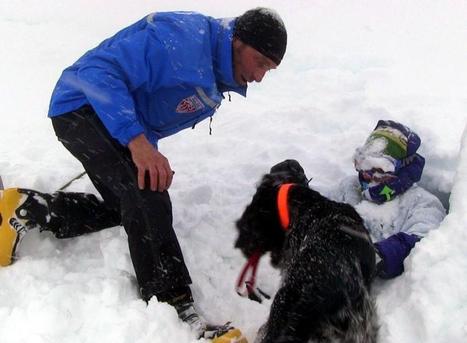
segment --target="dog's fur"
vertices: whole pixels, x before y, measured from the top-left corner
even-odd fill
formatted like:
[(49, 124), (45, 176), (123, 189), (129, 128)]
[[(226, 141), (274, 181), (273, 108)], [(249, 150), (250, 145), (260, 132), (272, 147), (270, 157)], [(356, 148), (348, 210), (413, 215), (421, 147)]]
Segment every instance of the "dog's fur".
[[(378, 330), (374, 300), (370, 296), (369, 290), (375, 269), (375, 252), (361, 218), (351, 205), (333, 202), (308, 187), (308, 182), (302, 167), (296, 160), (287, 160), (273, 167), (270, 173), (264, 176), (250, 204), (236, 224), (239, 234), (236, 245), (247, 258), (257, 251), (271, 252), (271, 263), (282, 270), (282, 283), (273, 301), (268, 320), (259, 333), (256, 342), (266, 343), (301, 342), (347, 342), (370, 343), (375, 342)], [(288, 203), (290, 214), (290, 228), (286, 233), (280, 225), (276, 201), (279, 186), (284, 183), (293, 183), (297, 184), (289, 191)]]

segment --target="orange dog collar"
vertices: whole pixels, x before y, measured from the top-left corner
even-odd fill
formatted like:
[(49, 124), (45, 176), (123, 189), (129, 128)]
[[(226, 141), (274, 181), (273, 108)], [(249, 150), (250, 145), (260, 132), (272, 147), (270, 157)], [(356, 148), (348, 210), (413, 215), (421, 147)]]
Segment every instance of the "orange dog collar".
[(277, 199), (277, 205), (280, 222), (283, 229), (283, 230), (287, 231), (289, 229), (290, 219), (288, 204), (288, 194), (291, 187), (295, 185), (296, 184), (290, 183), (286, 183), (288, 184), (282, 184), (279, 189)]

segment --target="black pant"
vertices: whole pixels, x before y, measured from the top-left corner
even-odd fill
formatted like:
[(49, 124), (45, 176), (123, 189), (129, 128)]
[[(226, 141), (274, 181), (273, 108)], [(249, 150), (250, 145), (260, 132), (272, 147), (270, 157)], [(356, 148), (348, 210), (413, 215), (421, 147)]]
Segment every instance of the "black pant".
[(81, 109), (52, 118), (53, 127), (58, 138), (62, 143), (82, 164), (92, 182), (105, 201), (100, 201), (92, 194), (58, 192), (52, 195), (52, 212), (56, 212), (53, 218), (56, 237), (63, 238), (75, 236), (122, 224), (128, 236), (129, 250), (143, 299), (147, 300), (154, 295), (165, 301), (166, 294), (171, 294), (178, 289), (186, 289), (191, 282), (178, 241), (172, 226), (172, 208), (168, 192), (154, 192), (149, 189), (139, 190), (137, 182), (137, 171), (128, 149), (112, 138), (90, 106), (86, 106)]

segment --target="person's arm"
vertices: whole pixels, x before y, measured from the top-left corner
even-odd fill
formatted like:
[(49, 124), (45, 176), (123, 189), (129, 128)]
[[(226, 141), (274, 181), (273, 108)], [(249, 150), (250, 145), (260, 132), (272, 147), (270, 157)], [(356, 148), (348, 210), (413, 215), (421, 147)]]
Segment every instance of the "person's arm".
[(110, 134), (126, 147), (132, 139), (144, 132), (144, 128), (138, 120), (134, 100), (131, 92), (139, 87), (154, 91), (161, 82), (163, 64), (160, 62), (164, 60), (164, 51), (159, 42), (152, 38), (146, 30), (142, 30), (105, 48), (89, 53), (82, 65), (78, 70), (77, 74), (79, 86), (91, 105)]
[(144, 128), (138, 120), (131, 90), (141, 87), (149, 89), (154, 89), (160, 77), (160, 67), (157, 62), (163, 58), (163, 49), (150, 36), (148, 32), (143, 30), (87, 58), (86, 63), (78, 70), (78, 77), (82, 90), (109, 133), (123, 145), (127, 146), (131, 152), (132, 159), (138, 170), (138, 185), (141, 190), (145, 188), (145, 175), (149, 174), (149, 186), (151, 190), (164, 191), (170, 187), (173, 173), (166, 157), (161, 154), (147, 138), (144, 133)]
[(433, 195), (418, 187), (414, 192), (406, 193), (404, 201), (401, 206), (410, 207), (399, 233), (393, 235), (375, 244), (378, 253), (381, 258), (381, 261), (378, 266), (378, 275), (383, 278), (392, 278), (401, 274), (404, 270), (404, 261), (419, 240), (423, 238), (430, 230), (437, 228), (445, 216), (445, 211), (439, 200)]

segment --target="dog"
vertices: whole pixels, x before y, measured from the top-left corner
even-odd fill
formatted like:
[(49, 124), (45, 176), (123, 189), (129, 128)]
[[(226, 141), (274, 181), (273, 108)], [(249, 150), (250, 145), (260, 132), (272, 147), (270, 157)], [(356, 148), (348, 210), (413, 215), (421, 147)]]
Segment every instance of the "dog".
[[(370, 294), (370, 286), (375, 273), (375, 251), (362, 219), (351, 205), (331, 201), (309, 187), (307, 178), (301, 165), (295, 160), (286, 160), (271, 168), (270, 172), (263, 177), (252, 200), (236, 224), (238, 235), (235, 245), (248, 259), (257, 254), (270, 253), (272, 265), (280, 269), (282, 278), (280, 287), (273, 300), (267, 322), (260, 329), (255, 342), (262, 343), (321, 342), (370, 343), (376, 342), (378, 329), (375, 301)], [(278, 197), (285, 201), (285, 208), (278, 208)], [(286, 186), (289, 191), (280, 191)]]

